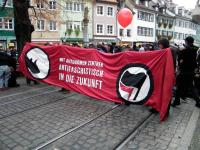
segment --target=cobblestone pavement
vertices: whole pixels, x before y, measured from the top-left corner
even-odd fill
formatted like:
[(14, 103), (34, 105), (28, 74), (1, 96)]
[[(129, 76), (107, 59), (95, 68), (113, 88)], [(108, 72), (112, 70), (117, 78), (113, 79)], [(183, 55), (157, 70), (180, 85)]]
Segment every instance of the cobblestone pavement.
[(42, 149), (53, 150), (57, 149), (60, 150), (111, 150), (117, 146), (138, 124), (140, 122), (146, 117), (150, 114), (146, 107), (140, 106), (121, 106), (116, 109), (100, 118), (87, 125), (76, 132), (72, 133), (61, 139)]
[[(23, 107), (29, 107), (29, 109), (23, 112), (5, 118), (0, 120), (0, 150), (14, 149), (22, 150), (27, 149), (31, 149), (43, 143), (67, 130), (68, 130), (93, 117), (98, 115), (108, 110), (114, 106), (115, 104), (101, 101), (90, 100), (90, 98), (77, 94), (70, 97), (66, 97), (69, 95), (58, 93), (60, 92), (47, 94), (46, 97), (41, 96), (31, 99), (24, 101), (18, 101), (16, 105), (8, 105), (4, 112), (9, 112), (10, 110), (13, 114), (13, 110), (23, 109)], [(41, 105), (40, 100), (41, 101), (54, 99), (63, 98), (63, 100), (57, 101), (53, 103), (49, 103), (35, 109), (31, 109), (32, 102)], [(1, 113), (3, 112), (1, 109)], [(15, 98), (19, 99), (18, 97)]]
[(197, 123), (197, 126), (195, 130), (195, 132), (193, 136), (191, 144), (189, 150), (199, 150), (200, 148), (200, 116)]
[(0, 97), (6, 97), (13, 94), (14, 95), (20, 95), (21, 92), (21, 96), (22, 95), (28, 91), (30, 92), (31, 91), (39, 89), (37, 88), (41, 88), (47, 85), (43, 84), (40, 84), (36, 86), (32, 85), (27, 87), (26, 83), (25, 82), (25, 78), (19, 78), (18, 81), (19, 84), (20, 82), (20, 87), (14, 88), (10, 88), (10, 89), (6, 91), (0, 92)]
[[(21, 84), (20, 88), (14, 88), (0, 93), (0, 150), (31, 150), (53, 139), (102, 114), (108, 111), (109, 112), (89, 123), (57, 140), (43, 148), (45, 150), (98, 150), (112, 150), (128, 135), (150, 114), (147, 107), (141, 106), (126, 106), (122, 105), (110, 111), (116, 104), (110, 102), (94, 100), (93, 99), (76, 93), (64, 94), (57, 92), (58, 88), (43, 84), (35, 86), (25, 86), (25, 79), (20, 79)], [(158, 114), (153, 115), (143, 127), (135, 133), (137, 133), (121, 150), (176, 150), (183, 141), (183, 137), (194, 110), (194, 101), (188, 99), (187, 102), (176, 108), (171, 108), (170, 117), (164, 122), (160, 123)], [(194, 135), (191, 146), (191, 150), (199, 150), (199, 133), (200, 127), (198, 126)]]
[(126, 150), (175, 150), (180, 146), (183, 135), (185, 131), (190, 118), (194, 109), (195, 105), (194, 101), (188, 99), (187, 103), (182, 103), (179, 107), (175, 108), (171, 108), (170, 117), (165, 121), (161, 123), (159, 121), (159, 116), (155, 115), (152, 120), (147, 123), (145, 127), (140, 130), (136, 136), (128, 142), (123, 149)]

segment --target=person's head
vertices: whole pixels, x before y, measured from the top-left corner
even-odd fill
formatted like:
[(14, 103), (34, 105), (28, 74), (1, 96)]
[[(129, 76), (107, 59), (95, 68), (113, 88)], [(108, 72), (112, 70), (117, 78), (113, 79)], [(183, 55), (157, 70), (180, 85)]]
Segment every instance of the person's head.
[(164, 49), (169, 48), (170, 44), (169, 46), (169, 40), (168, 40), (164, 38), (160, 40), (159, 40), (158, 44), (160, 49)]
[(116, 43), (114, 42), (111, 43), (113, 44), (111, 45), (116, 46)]
[(140, 48), (141, 48), (141, 45), (137, 46)]
[(88, 45), (89, 48), (92, 48), (93, 46), (92, 42), (91, 44), (90, 42)]
[(185, 44), (186, 46), (191, 45), (193, 45), (194, 41), (194, 38), (190, 36), (189, 36), (185, 38)]

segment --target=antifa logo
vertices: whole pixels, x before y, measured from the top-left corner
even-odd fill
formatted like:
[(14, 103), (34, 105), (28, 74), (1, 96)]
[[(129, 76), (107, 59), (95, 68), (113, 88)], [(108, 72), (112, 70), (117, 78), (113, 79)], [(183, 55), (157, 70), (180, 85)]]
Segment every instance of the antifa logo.
[(45, 51), (40, 48), (36, 47), (32, 48), (26, 53), (26, 54), (24, 58), (26, 63), (26, 66), (29, 72), (33, 78), (39, 79), (43, 79), (47, 78), (48, 75), (50, 70), (50, 62), (48, 56), (45, 52)]
[(34, 72), (35, 74), (40, 73), (40, 71), (36, 63), (37, 61), (36, 59), (34, 63), (32, 59), (33, 58), (29, 59), (26, 55), (25, 57), (25, 61), (27, 66), (33, 74)]
[(153, 80), (150, 69), (146, 66), (143, 64), (130, 64), (122, 68), (122, 69), (118, 78), (117, 83), (117, 92), (119, 97), (126, 101), (128, 101), (137, 104), (144, 104), (148, 99), (151, 95), (153, 91)]

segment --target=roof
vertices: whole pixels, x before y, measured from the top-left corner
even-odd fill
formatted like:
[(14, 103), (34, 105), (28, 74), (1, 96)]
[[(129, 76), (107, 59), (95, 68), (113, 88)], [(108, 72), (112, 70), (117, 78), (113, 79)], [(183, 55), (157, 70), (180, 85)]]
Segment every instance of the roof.
[[(134, 7), (138, 9), (140, 9), (153, 12), (155, 13), (157, 11), (151, 6), (153, 6), (150, 1), (149, 3), (149, 7), (145, 7), (147, 6), (137, 4), (131, 0), (129, 0), (127, 4), (126, 2), (126, 6), (130, 8), (130, 5), (128, 4), (130, 4)], [(152, 3), (153, 3), (154, 2), (152, 2)]]
[(108, 3), (112, 3), (117, 4), (118, 3), (117, 0), (96, 0), (96, 2)]

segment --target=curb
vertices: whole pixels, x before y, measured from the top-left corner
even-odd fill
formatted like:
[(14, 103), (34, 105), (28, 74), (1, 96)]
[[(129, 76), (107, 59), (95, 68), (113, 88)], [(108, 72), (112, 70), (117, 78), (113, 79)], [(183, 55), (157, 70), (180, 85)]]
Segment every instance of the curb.
[(200, 109), (195, 107), (193, 112), (191, 116), (188, 124), (186, 128), (179, 146), (177, 149), (178, 150), (188, 150), (192, 140), (193, 136), (194, 133), (196, 128), (198, 119), (200, 114)]

